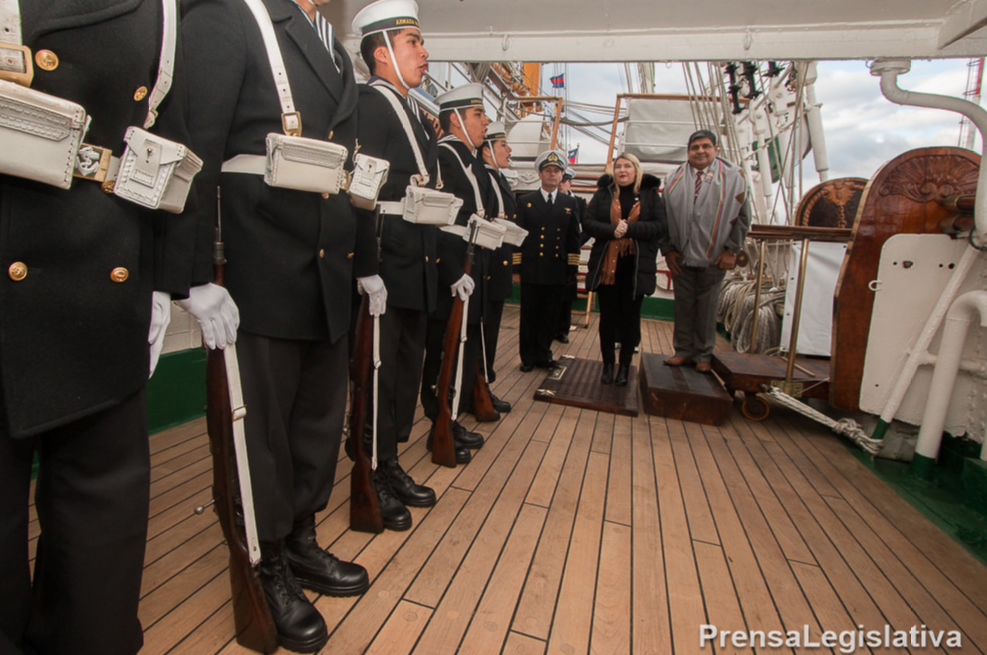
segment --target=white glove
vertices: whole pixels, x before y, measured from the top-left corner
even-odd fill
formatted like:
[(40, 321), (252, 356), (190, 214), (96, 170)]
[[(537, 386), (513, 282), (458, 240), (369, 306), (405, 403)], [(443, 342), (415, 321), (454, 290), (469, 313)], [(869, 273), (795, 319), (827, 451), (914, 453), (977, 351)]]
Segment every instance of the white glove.
[(239, 322), (239, 311), (226, 289), (213, 283), (190, 288), (188, 299), (176, 301), (177, 305), (197, 319), (200, 326), (204, 344), (210, 349), (224, 349), (226, 345), (234, 343)]
[(454, 296), (458, 294), (461, 300), (464, 301), (471, 295), (475, 287), (475, 281), (469, 276), (464, 274), (458, 281), (451, 286), (451, 294)]
[(150, 348), (149, 379), (153, 374), (159, 359), (164, 343), (166, 331), (171, 319), (171, 297), (169, 293), (160, 291), (153, 291), (152, 298), (151, 317), (148, 341)]
[(384, 314), (386, 310), (387, 291), (382, 278), (378, 275), (357, 278), (357, 287), (359, 294), (368, 294), (369, 310), (371, 316), (377, 317)]

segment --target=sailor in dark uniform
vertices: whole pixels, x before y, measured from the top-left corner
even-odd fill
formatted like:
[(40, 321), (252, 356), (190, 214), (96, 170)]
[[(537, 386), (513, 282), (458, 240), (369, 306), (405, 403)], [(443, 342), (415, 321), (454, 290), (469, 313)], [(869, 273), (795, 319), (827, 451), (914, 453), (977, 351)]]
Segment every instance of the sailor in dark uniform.
[[(231, 303), (224, 291), (210, 284), (211, 266), (195, 268), (196, 217), (149, 210), (113, 194), (110, 180), (75, 179), (68, 190), (11, 175), (0, 175), (0, 257), (5, 273), (0, 281), (0, 550), (0, 653), (129, 655), (141, 649), (143, 638), (138, 612), (147, 530), (150, 477), (145, 384), (161, 350), (172, 299), (182, 299), (199, 320), (223, 322), (223, 315), (202, 309), (201, 294), (212, 295), (218, 310)], [(86, 2), (5, 2), (1, 40), (6, 81), (13, 53), (34, 65), (34, 77), (19, 80), (36, 91), (81, 105), (92, 118), (86, 141), (122, 156), (126, 129), (145, 126), (154, 134), (188, 145), (184, 122), (185, 65), (179, 45), (173, 53), (170, 90), (158, 106), (153, 128), (146, 121), (158, 99), (165, 4), (160, 0), (90, 0)], [(29, 490), (34, 456), (39, 462), (35, 501), (40, 527), (32, 580), (29, 561)], [(25, 162), (33, 155), (5, 144), (11, 126), (0, 130), (0, 150)], [(172, 2), (168, 34), (178, 36), (177, 8)], [(235, 319), (218, 338), (223, 345), (235, 335)]]
[[(460, 411), (468, 409), (471, 398), (472, 382), (478, 370), (480, 349), (480, 324), (486, 300), (486, 277), (490, 258), (484, 248), (475, 247), (472, 271), (467, 276), (463, 269), (468, 244), (459, 237), (443, 232), (440, 238), (444, 254), (439, 261), (440, 276), (444, 279), (457, 280), (452, 286), (452, 293), (439, 293), (437, 307), (429, 319), (421, 395), (422, 406), (426, 416), (434, 422), (438, 414), (438, 401), (434, 388), (441, 367), (442, 345), (452, 305), (452, 294), (470, 298), (469, 313), (464, 319), (468, 326), (463, 360)], [(439, 163), (444, 192), (451, 193), (464, 201), (456, 220), (457, 225), (466, 226), (472, 214), (488, 216), (496, 204), (489, 176), (477, 154), (477, 149), (483, 142), (489, 122), (484, 112), (481, 84), (467, 84), (435, 98), (440, 106), (440, 127), (446, 134), (439, 142)], [(483, 439), (480, 434), (468, 431), (457, 422), (452, 425), (458, 464), (470, 461), (469, 449), (482, 447)]]
[(387, 310), (380, 318), (380, 360), (378, 398), (377, 448), (378, 466), (375, 473), (375, 484), (385, 528), (404, 531), (412, 526), (412, 516), (405, 506), (426, 507), (436, 503), (435, 491), (417, 483), (399, 466), (397, 444), (410, 438), (421, 380), (428, 314), (435, 309), (439, 283), (437, 270), (439, 229), (436, 225), (416, 224), (403, 220), (401, 209), (408, 185), (435, 187), (438, 178), (437, 137), (431, 124), (407, 93), (420, 85), (427, 68), (428, 55), (418, 23), (415, 0), (379, 0), (361, 10), (353, 20), (353, 31), (362, 35), (361, 54), (372, 75), (368, 85), (359, 85), (359, 141), (362, 153), (390, 161), (388, 178), (379, 195), (382, 208), (378, 230), (380, 273), (388, 289)]
[[(565, 344), (569, 343), (568, 335), (571, 327), (571, 315), (572, 305), (578, 295), (578, 288), (576, 279), (571, 279), (567, 284), (563, 299), (555, 340)], [(563, 180), (559, 188), (560, 193), (574, 198), (577, 203), (578, 222), (580, 227), (580, 245), (585, 244), (589, 238), (581, 229), (581, 222), (586, 213), (587, 203), (586, 199), (573, 193), (570, 187), (575, 176), (575, 170), (567, 167), (563, 175)]]
[[(487, 281), (488, 300), (484, 311), (482, 339), (484, 352), (481, 364), (487, 382), (491, 383), (496, 380), (495, 360), (501, 320), (505, 301), (513, 295), (512, 271), (513, 247), (507, 243), (490, 255), (490, 264)], [(480, 154), (492, 182), (491, 187), (497, 199), (497, 217), (512, 221), (516, 221), (516, 203), (512, 188), (502, 171), (510, 166), (511, 149), (508, 144), (505, 126), (498, 122), (489, 124), (486, 137), (480, 148)], [(498, 413), (509, 413), (512, 405), (489, 392), (493, 408)]]
[(558, 363), (552, 358), (551, 343), (556, 333), (561, 304), (567, 282), (575, 279), (580, 250), (577, 202), (573, 197), (559, 193), (558, 189), (565, 167), (564, 154), (550, 150), (540, 154), (535, 161), (542, 188), (519, 198), (517, 224), (530, 233), (521, 247), (520, 269), (521, 291), (521, 308), (519, 342), (522, 371), (530, 371), (533, 367), (552, 368)]
[[(264, 180), (266, 139), (297, 131), (303, 137), (342, 145), (354, 152), (358, 93), (349, 56), (333, 35), (332, 27), (308, 0), (264, 0), (259, 20), (243, 0), (184, 0), (183, 32), (189, 73), (190, 129), (193, 148), (204, 159), (202, 199), (197, 209), (207, 225), (215, 222), (215, 188), (221, 186), (227, 287), (240, 308), (242, 320), (238, 346), (246, 414), (245, 427), (262, 560), (259, 575), (283, 647), (301, 652), (317, 651), (329, 639), (325, 621), (300, 588), (334, 596), (360, 595), (370, 584), (364, 567), (337, 559), (318, 546), (314, 515), (326, 507), (334, 481), (346, 405), (351, 285), (355, 276), (370, 299), (371, 312), (381, 313), (387, 296), (379, 276), (372, 223), (358, 221), (347, 196), (271, 186)], [(258, 24), (271, 20), (297, 115), (284, 108)]]

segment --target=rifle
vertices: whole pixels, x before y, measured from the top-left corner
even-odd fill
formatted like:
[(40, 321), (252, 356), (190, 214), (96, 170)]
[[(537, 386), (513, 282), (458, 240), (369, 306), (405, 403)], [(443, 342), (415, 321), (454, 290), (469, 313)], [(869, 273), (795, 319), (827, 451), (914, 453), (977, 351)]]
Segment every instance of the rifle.
[[(377, 465), (367, 455), (364, 445), (364, 437), (366, 425), (367, 384), (374, 357), (374, 335), (379, 319), (371, 316), (369, 310), (369, 297), (365, 294), (362, 299), (356, 324), (353, 361), (351, 367), (351, 397), (350, 426), (348, 438), (348, 449), (354, 460), (351, 476), (350, 507), (350, 529), (380, 534), (384, 529), (378, 498), (373, 482), (373, 469)], [(375, 382), (373, 391), (375, 400), (374, 414), (376, 418), (376, 405), (377, 387)], [(373, 435), (376, 439), (376, 423)], [(374, 447), (374, 460), (377, 455)]]
[(477, 370), (474, 379), (472, 391), (474, 417), (479, 421), (494, 421), (499, 417), (492, 405), (492, 400), (489, 393), (488, 379), (489, 375), (487, 368), (486, 345), (484, 325), (481, 320), (480, 328), (481, 334), (483, 373)]
[[(246, 450), (238, 448), (243, 434), (237, 435), (234, 423), (242, 421), (245, 414), (240, 393), (235, 346), (231, 344), (224, 350), (207, 350), (207, 425), (213, 462), (213, 495), (214, 505), (230, 554), (231, 591), (237, 642), (246, 648), (264, 653), (271, 653), (278, 648), (277, 632), (260, 582), (257, 566), (260, 557), (253, 517), (252, 498), (249, 487), (249, 473), (246, 469)], [(213, 258), (215, 283), (223, 287), (225, 258), (219, 210), (217, 206), (217, 223)], [(217, 188), (217, 205), (220, 199)]]
[[(455, 468), (456, 464), (455, 447), (452, 431), (453, 411), (459, 409), (450, 407), (449, 394), (453, 376), (453, 362), (458, 346), (462, 357), (461, 332), (464, 326), (464, 310), (467, 305), (457, 294), (454, 298), (443, 343), (442, 362), (436, 388), (436, 395), (439, 407), (437, 417), (433, 427), (432, 462), (440, 465)], [(471, 275), (474, 257), (474, 247), (476, 226), (471, 229), (463, 271), (465, 275)], [(458, 388), (453, 403), (458, 404)]]

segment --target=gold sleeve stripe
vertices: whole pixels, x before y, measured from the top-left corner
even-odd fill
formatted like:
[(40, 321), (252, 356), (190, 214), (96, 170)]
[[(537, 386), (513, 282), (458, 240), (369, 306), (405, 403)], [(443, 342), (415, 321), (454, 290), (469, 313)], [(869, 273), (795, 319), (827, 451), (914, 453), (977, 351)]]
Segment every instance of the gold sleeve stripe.
[(580, 261), (580, 257), (579, 253), (570, 253), (568, 257), (568, 265), (579, 265)]
[(522, 261), (522, 255), (519, 253), (515, 253), (513, 256), (513, 265), (520, 265)]

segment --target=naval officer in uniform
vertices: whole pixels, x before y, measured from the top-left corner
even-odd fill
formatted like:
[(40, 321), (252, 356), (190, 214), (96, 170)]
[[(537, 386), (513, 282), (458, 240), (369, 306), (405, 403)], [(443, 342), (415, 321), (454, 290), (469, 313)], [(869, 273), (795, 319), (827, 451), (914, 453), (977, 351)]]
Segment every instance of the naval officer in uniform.
[[(420, 85), (429, 64), (417, 16), (419, 8), (414, 0), (379, 0), (362, 9), (353, 20), (353, 31), (361, 35), (361, 54), (371, 73), (370, 83), (359, 86), (359, 140), (361, 153), (390, 161), (389, 175), (378, 197), (383, 204), (377, 231), (380, 257), (379, 272), (388, 290), (387, 310), (380, 318), (381, 366), (379, 372), (377, 442), (378, 467), (375, 473), (375, 484), (385, 528), (405, 531), (412, 526), (412, 516), (405, 506), (428, 507), (437, 501), (433, 489), (416, 483), (399, 464), (397, 443), (409, 440), (421, 381), (428, 313), (434, 310), (440, 287), (437, 265), (439, 236), (438, 226), (406, 222), (397, 208), (410, 184), (434, 188), (438, 179), (437, 137), (431, 124), (408, 93)], [(449, 292), (450, 281), (440, 285)]]
[(535, 162), (541, 184), (540, 189), (519, 198), (517, 224), (530, 233), (520, 249), (521, 309), (519, 339), (521, 370), (527, 372), (534, 367), (552, 368), (558, 363), (552, 358), (551, 343), (557, 331), (558, 319), (567, 282), (575, 279), (579, 261), (580, 242), (577, 203), (573, 197), (559, 192), (566, 161), (562, 153), (551, 150), (540, 153)]
[[(276, 35), (297, 117), (284, 113), (257, 18), (243, 0), (184, 0), (183, 32), (189, 73), (190, 129), (193, 148), (203, 159), (202, 199), (197, 210), (206, 225), (216, 224), (215, 188), (221, 186), (223, 235), (226, 243), (226, 284), (242, 313), (238, 346), (245, 405), (249, 407), (245, 425), (262, 558), (259, 576), (283, 647), (304, 653), (320, 649), (328, 639), (326, 624), (300, 587), (333, 596), (360, 595), (370, 586), (364, 567), (340, 560), (318, 546), (314, 515), (326, 507), (333, 485), (345, 414), (348, 374), (347, 332), (350, 324), (350, 291), (354, 276), (370, 299), (371, 312), (382, 312), (387, 294), (378, 275), (372, 223), (358, 221), (347, 197), (273, 186), (264, 182), (266, 138), (293, 130), (303, 137), (340, 144), (354, 152), (358, 92), (349, 56), (334, 36), (334, 30), (309, 0), (261, 0)], [(301, 119), (298, 131), (289, 129), (294, 119)]]

